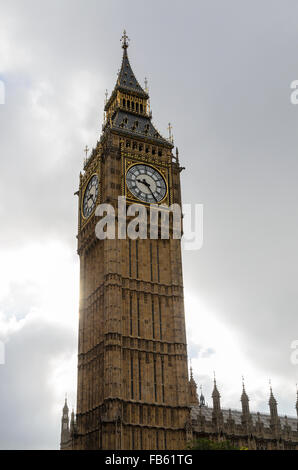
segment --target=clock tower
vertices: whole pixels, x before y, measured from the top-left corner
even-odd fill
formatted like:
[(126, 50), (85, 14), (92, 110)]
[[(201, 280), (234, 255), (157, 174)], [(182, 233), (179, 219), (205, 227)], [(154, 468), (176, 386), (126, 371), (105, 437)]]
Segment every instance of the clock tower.
[(100, 140), (85, 161), (84, 172), (80, 174), (78, 224), (78, 253), (80, 257), (80, 289), (77, 412), (68, 447), (75, 449), (130, 449), (185, 449), (189, 429), (190, 407), (180, 239), (175, 239), (170, 226), (170, 237), (166, 239), (148, 237), (133, 239), (116, 237), (112, 239), (98, 239), (95, 228), (99, 219), (96, 214), (96, 207), (103, 203), (110, 204), (114, 209), (118, 221), (118, 196), (125, 196), (127, 207), (134, 203), (142, 205), (149, 214), (151, 204), (162, 205), (164, 211), (174, 203), (181, 204), (180, 181), (180, 168), (177, 150), (174, 157), (172, 138), (164, 139), (152, 124), (148, 90), (140, 86), (131, 68), (127, 54), (128, 38), (125, 32), (122, 38), (123, 58), (116, 84), (105, 105), (105, 115), (102, 134)]

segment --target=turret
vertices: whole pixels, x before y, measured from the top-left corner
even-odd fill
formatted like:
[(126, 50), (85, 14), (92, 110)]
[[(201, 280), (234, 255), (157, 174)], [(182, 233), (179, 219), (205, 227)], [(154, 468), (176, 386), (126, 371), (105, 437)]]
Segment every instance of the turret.
[(200, 407), (204, 407), (205, 405), (205, 398), (202, 391), (202, 386), (200, 386), (200, 392), (201, 390), (200, 397)]
[(273, 394), (272, 387), (270, 387), (270, 391), (269, 404), (271, 420), (276, 420), (274, 419), (278, 418), (277, 406), (277, 402)]
[(217, 388), (216, 380), (214, 377), (214, 386), (212, 394), (213, 404), (213, 410), (217, 412), (221, 411), (220, 400), (220, 394)]
[(242, 388), (243, 386), (241, 398), (242, 410), (242, 414), (241, 418), (242, 422), (242, 425), (249, 427), (252, 423), (251, 414), (250, 416), (249, 399), (245, 389), (244, 381), (243, 379)]
[(220, 394), (217, 388), (216, 380), (214, 376), (214, 386), (212, 394), (213, 404), (212, 420), (214, 425), (217, 429), (218, 432), (221, 427), (222, 427), (223, 423), (223, 415), (221, 410), (220, 399)]
[(270, 384), (270, 395), (269, 399), (270, 417), (271, 417), (270, 422), (272, 430), (276, 432), (275, 433), (279, 434), (280, 432), (280, 421), (278, 415), (277, 406), (277, 402), (273, 394), (272, 388)]
[(66, 447), (70, 439), (69, 419), (69, 409), (67, 403), (67, 396), (65, 399), (65, 403), (62, 411), (61, 428), (61, 437), (60, 448), (63, 449)]

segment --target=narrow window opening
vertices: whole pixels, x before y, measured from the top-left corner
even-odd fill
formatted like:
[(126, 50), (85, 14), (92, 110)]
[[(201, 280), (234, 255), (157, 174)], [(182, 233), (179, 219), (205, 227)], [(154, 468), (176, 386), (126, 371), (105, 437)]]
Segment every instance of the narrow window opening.
[(131, 239), (129, 239), (129, 277), (133, 276), (132, 275), (131, 268), (132, 267), (131, 264)]
[(160, 268), (159, 253), (159, 245), (157, 241), (157, 272), (158, 282), (160, 282)]
[(138, 367), (139, 383), (139, 400), (141, 400), (142, 394), (142, 388), (141, 371), (141, 360), (139, 356), (138, 363)]
[(156, 360), (154, 357), (154, 365), (153, 363), (154, 367), (154, 391), (155, 401), (157, 401), (157, 390), (156, 375)]
[(139, 275), (139, 264), (138, 260), (139, 250), (138, 240), (136, 240), (136, 276), (138, 279)]
[(138, 296), (137, 301), (137, 336), (141, 336), (140, 329), (140, 300)]
[(164, 361), (162, 356), (161, 364), (162, 384), (162, 402), (166, 401), (165, 400), (164, 391)]
[(132, 329), (133, 320), (132, 317), (132, 295), (130, 292), (130, 335), (132, 335), (133, 334)]
[(161, 341), (163, 339), (162, 332), (162, 311), (161, 302), (161, 298), (159, 298), (159, 319), (160, 333), (160, 337)]
[(154, 340), (155, 338), (155, 322), (154, 307), (154, 299), (152, 296), (152, 334)]
[(134, 391), (133, 376), (133, 356), (131, 356), (131, 375), (130, 373), (131, 377), (131, 399), (135, 398), (134, 397)]
[(152, 253), (152, 243), (150, 243), (150, 269), (151, 277), (151, 281), (153, 281), (153, 263), (152, 256), (153, 258)]

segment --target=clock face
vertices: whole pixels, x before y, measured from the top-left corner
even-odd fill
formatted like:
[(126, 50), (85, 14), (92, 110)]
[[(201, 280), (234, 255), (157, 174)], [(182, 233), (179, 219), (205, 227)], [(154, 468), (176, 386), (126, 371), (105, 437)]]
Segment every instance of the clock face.
[(126, 174), (126, 183), (128, 188), (133, 195), (140, 200), (149, 203), (157, 203), (163, 200), (166, 195), (167, 191), (166, 183), (164, 178), (159, 171), (152, 167), (148, 165), (144, 164), (136, 164), (129, 168)]
[(94, 210), (97, 198), (98, 192), (99, 183), (97, 175), (93, 175), (88, 184), (85, 191), (83, 201), (83, 214), (85, 218), (88, 218)]

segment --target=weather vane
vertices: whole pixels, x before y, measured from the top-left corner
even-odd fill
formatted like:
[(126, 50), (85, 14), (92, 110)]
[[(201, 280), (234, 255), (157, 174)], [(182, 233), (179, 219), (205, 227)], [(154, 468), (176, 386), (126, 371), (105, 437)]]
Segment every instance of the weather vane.
[(126, 30), (124, 30), (123, 35), (120, 40), (122, 43), (122, 47), (123, 49), (127, 49), (129, 44), (128, 43), (130, 40), (127, 35), (126, 32)]

